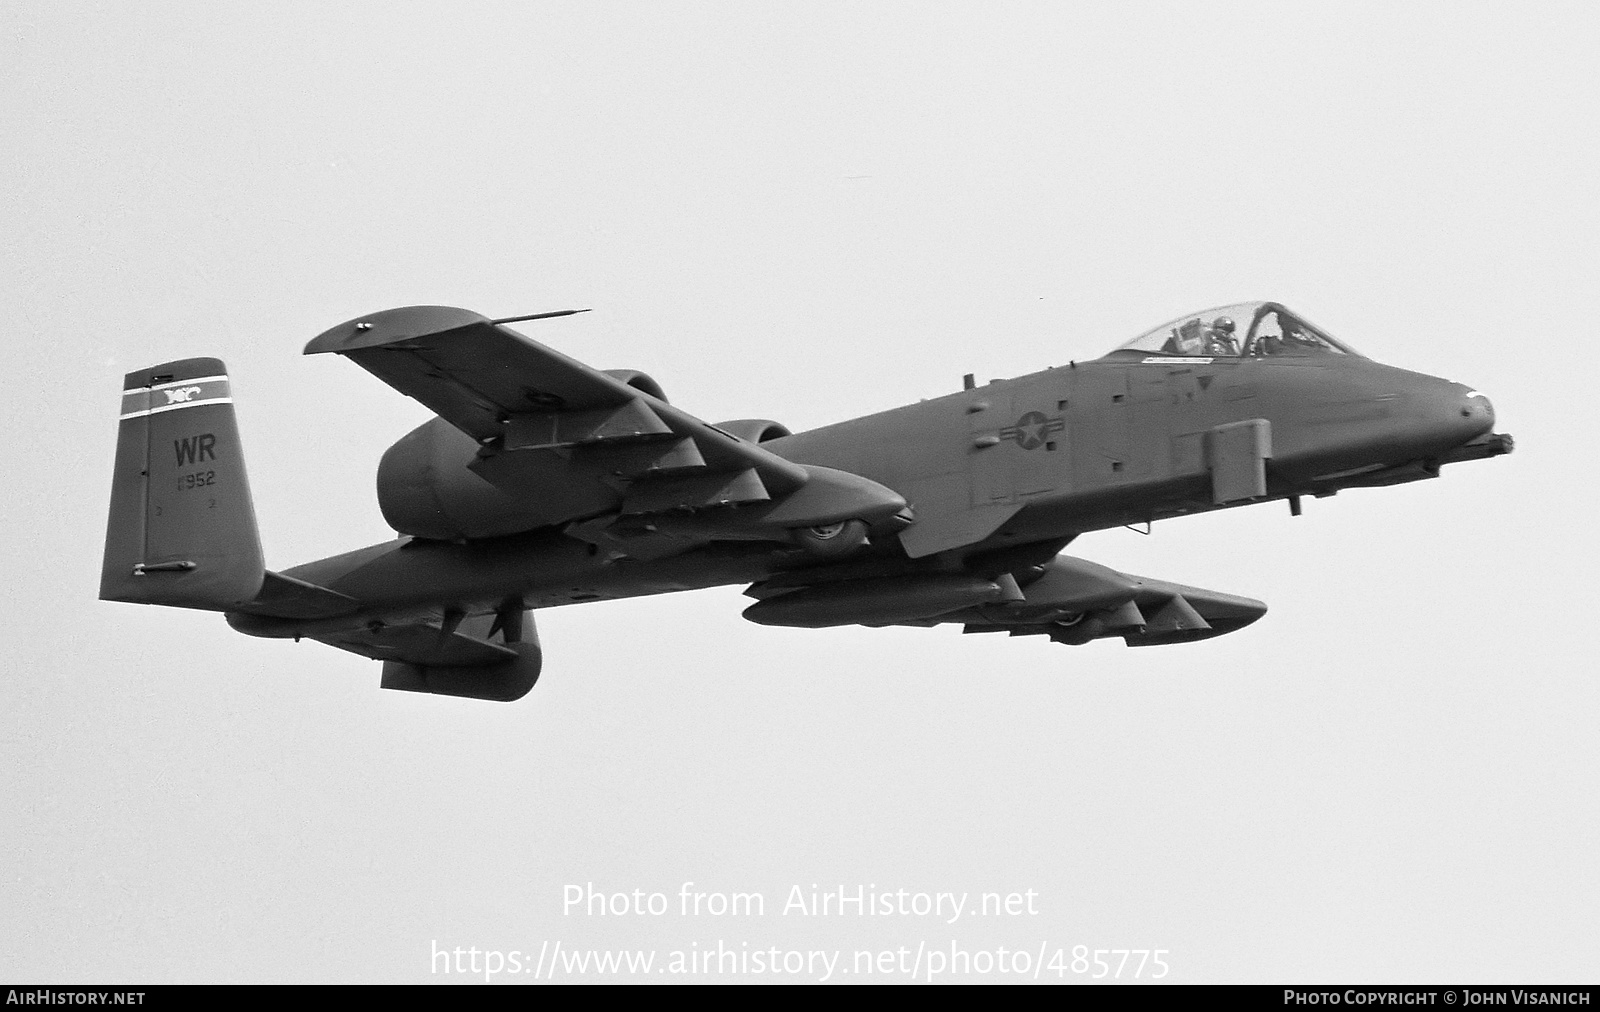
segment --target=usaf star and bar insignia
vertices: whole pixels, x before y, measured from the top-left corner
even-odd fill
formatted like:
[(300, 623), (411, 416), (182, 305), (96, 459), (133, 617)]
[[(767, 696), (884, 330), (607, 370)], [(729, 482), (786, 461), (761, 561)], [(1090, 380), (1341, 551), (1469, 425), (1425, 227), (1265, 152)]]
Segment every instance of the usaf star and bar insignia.
[(1032, 450), (1045, 444), (1051, 436), (1064, 430), (1065, 424), (1062, 416), (1047, 416), (1037, 411), (1029, 411), (1021, 416), (1014, 425), (1000, 429), (998, 434), (1002, 440), (1012, 438), (1023, 450)]

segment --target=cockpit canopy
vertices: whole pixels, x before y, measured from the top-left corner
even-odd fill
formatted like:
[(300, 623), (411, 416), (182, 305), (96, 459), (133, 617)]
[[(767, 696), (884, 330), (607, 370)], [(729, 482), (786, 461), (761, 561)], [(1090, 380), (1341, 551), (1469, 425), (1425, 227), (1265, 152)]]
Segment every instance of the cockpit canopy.
[(1118, 347), (1113, 353), (1134, 352), (1149, 356), (1224, 358), (1325, 355), (1360, 355), (1353, 348), (1335, 340), (1276, 302), (1248, 302), (1215, 308), (1187, 315), (1162, 325)]

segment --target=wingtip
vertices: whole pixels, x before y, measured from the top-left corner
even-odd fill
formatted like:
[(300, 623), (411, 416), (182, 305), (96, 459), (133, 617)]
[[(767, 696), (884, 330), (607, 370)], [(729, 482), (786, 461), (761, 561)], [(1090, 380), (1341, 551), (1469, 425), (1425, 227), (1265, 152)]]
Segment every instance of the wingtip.
[(345, 354), (479, 323), (492, 322), (481, 314), (460, 308), (444, 306), (412, 306), (387, 310), (354, 318), (327, 330), (308, 342), (303, 351), (305, 355), (328, 353)]

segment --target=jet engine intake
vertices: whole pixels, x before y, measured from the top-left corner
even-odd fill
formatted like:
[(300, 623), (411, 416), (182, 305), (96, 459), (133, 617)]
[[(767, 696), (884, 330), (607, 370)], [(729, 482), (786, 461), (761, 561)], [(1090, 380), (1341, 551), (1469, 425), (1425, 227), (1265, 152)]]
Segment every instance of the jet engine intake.
[(602, 370), (607, 374), (644, 393), (664, 402), (668, 401), (660, 384), (647, 374), (636, 370), (616, 369)]
[(716, 423), (715, 427), (750, 442), (760, 443), (791, 435), (791, 431), (780, 423), (765, 419), (740, 419)]

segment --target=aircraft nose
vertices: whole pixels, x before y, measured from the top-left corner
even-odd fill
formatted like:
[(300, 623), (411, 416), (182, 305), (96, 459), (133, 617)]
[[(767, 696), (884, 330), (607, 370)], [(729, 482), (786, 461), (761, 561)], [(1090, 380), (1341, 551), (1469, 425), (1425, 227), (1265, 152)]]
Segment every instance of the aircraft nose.
[(1448, 443), (1459, 445), (1471, 441), (1491, 431), (1495, 421), (1493, 408), (1488, 398), (1479, 391), (1453, 382), (1433, 394), (1430, 414), (1434, 415), (1439, 433)]
[(1411, 422), (1407, 433), (1416, 443), (1417, 449), (1431, 455), (1451, 450), (1491, 432), (1495, 422), (1494, 410), (1487, 397), (1479, 391), (1458, 383), (1439, 378), (1418, 376), (1410, 385)]
[(1463, 388), (1457, 411), (1465, 424), (1473, 429), (1473, 436), (1492, 431), (1495, 421), (1495, 413), (1491, 402), (1484, 394), (1475, 389), (1468, 390)]

